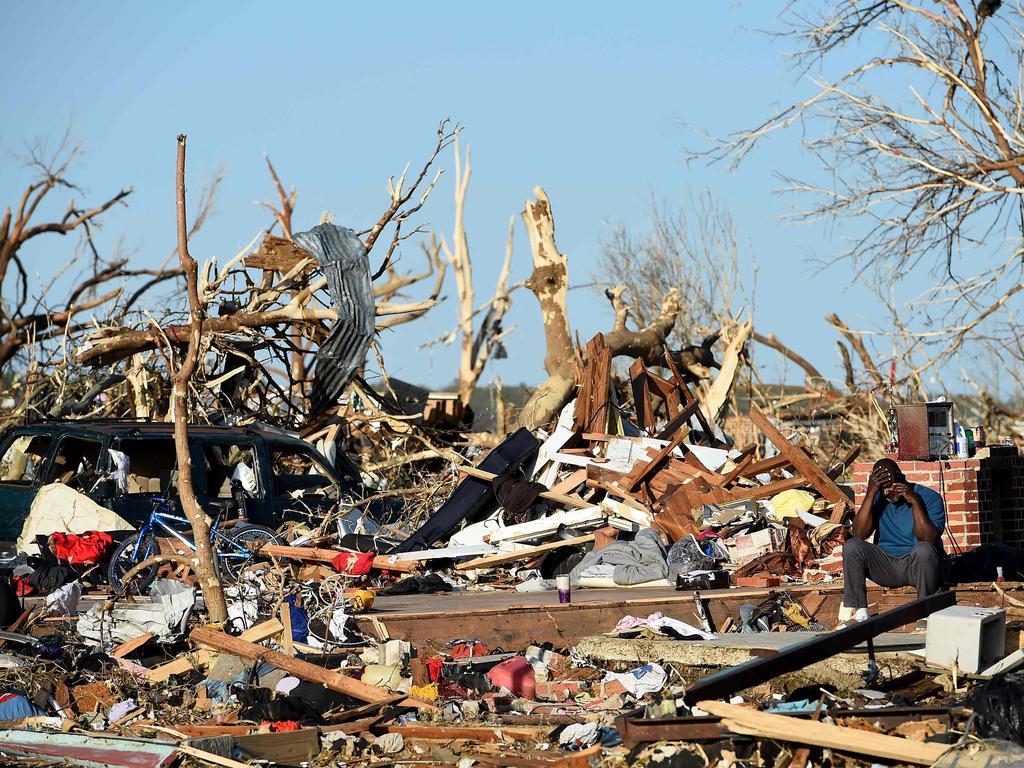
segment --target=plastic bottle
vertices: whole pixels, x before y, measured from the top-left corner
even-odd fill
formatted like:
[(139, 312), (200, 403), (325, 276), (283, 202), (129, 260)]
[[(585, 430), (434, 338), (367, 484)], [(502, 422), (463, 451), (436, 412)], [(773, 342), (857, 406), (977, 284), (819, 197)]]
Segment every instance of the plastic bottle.
[(955, 444), (956, 454), (958, 458), (965, 459), (969, 457), (966, 435), (963, 427), (958, 422), (955, 426)]

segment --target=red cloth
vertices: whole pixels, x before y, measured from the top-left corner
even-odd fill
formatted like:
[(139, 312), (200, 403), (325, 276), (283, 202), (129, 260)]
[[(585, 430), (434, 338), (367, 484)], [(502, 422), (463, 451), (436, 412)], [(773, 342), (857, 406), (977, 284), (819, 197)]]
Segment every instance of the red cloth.
[(490, 652), (488, 648), (477, 640), (468, 640), (466, 641), (460, 641), (452, 644), (451, 649), (451, 655), (453, 659), (469, 658), (488, 655)]
[(102, 561), (112, 547), (113, 541), (109, 534), (98, 531), (88, 531), (80, 534), (59, 532), (52, 533), (49, 538), (50, 547), (58, 559), (73, 565), (78, 564), (89, 565)]
[(270, 732), (277, 732), (296, 731), (301, 729), (300, 723), (293, 721), (264, 721), (264, 725), (269, 727)]
[(443, 664), (443, 660), (438, 657), (427, 658), (426, 663), (430, 681), (436, 683), (439, 679)]
[(338, 572), (348, 575), (358, 576), (367, 574), (371, 569), (375, 554), (372, 552), (367, 553), (351, 552), (341, 552), (332, 559), (331, 564)]
[(30, 584), (27, 576), (15, 575), (12, 578), (12, 582), (15, 586), (18, 597), (23, 597), (31, 594), (34, 590), (31, 584)]

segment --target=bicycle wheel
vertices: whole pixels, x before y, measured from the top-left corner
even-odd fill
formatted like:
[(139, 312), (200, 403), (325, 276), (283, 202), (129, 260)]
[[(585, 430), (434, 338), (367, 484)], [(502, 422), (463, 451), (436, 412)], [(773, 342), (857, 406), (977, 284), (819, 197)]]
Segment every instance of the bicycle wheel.
[[(128, 572), (154, 555), (158, 553), (155, 537), (148, 531), (140, 542), (138, 533), (128, 537), (118, 547), (111, 558), (108, 570), (108, 579), (115, 592), (120, 592), (124, 590), (124, 577)], [(142, 569), (130, 579), (131, 592), (140, 593), (152, 583), (157, 573), (157, 564)]]
[(236, 582), (243, 569), (259, 556), (258, 550), (261, 545), (275, 542), (277, 536), (276, 532), (267, 527), (253, 524), (249, 524), (237, 528), (222, 540), (218, 539), (215, 543), (217, 550), (217, 561), (225, 581)]

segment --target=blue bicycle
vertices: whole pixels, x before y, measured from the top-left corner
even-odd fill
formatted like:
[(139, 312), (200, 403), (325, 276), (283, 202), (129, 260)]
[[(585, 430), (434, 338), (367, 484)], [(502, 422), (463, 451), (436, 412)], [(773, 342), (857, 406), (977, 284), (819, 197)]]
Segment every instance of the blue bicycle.
[[(186, 517), (176, 514), (172, 502), (164, 497), (153, 497), (153, 509), (147, 522), (134, 534), (125, 539), (117, 548), (111, 558), (108, 570), (109, 582), (116, 592), (125, 591), (126, 581), (134, 592), (142, 592), (153, 582), (159, 569), (157, 536), (165, 534), (195, 553), (196, 547), (190, 524)], [(226, 531), (221, 527), (228, 507), (219, 505), (219, 510), (210, 528), (210, 540), (213, 547), (219, 574), (223, 581), (235, 582), (244, 568), (258, 553), (260, 547), (275, 540), (277, 534), (267, 527), (243, 522)]]

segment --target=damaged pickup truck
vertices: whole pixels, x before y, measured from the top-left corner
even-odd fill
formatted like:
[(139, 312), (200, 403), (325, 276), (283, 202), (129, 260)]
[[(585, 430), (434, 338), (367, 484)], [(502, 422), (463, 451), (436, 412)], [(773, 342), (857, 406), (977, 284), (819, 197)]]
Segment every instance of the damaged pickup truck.
[[(84, 494), (135, 526), (148, 518), (156, 495), (176, 499), (178, 474), (172, 424), (105, 420), (101, 421), (49, 421), (8, 429), (0, 438), (0, 542), (13, 542), (19, 535), (38, 490), (47, 484), (62, 483)], [(375, 492), (363, 483), (357, 466), (340, 450), (332, 462), (303, 440), (272, 429), (198, 425), (188, 427), (193, 480), (199, 502), (204, 508), (236, 502), (240, 518), (273, 528), (288, 520), (317, 522), (351, 500), (362, 500)], [(345, 517), (347, 533), (353, 533), (358, 518), (364, 523), (363, 532), (373, 533), (377, 527), (356, 508)]]

